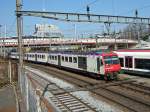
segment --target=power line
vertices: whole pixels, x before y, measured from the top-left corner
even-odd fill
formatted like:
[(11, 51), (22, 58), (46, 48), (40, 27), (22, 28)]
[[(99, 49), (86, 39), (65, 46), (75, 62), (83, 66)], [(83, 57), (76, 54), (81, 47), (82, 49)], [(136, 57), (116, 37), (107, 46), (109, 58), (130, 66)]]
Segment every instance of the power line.
[[(16, 17), (15, 17), (12, 23), (8, 29), (8, 32), (10, 32), (14, 33), (13, 30), (16, 25)], [(16, 32), (15, 31), (15, 33), (16, 33)]]
[(86, 4), (82, 7), (75, 12), (77, 12), (83, 9), (84, 9), (88, 8), (86, 7), (92, 5), (99, 1), (100, 0), (95, 0), (91, 2)]
[(127, 11), (119, 14), (117, 15), (126, 14), (132, 12), (136, 11), (134, 10), (139, 10), (137, 11), (145, 9), (150, 7), (150, 5), (145, 5), (145, 6), (133, 9)]
[(95, 0), (87, 4), (88, 6), (94, 4), (100, 0)]

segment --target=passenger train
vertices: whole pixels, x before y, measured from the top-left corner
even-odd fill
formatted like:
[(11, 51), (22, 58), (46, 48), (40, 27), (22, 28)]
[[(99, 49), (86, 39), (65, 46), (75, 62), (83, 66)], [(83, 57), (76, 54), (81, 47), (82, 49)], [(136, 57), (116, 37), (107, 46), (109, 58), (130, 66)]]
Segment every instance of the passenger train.
[[(88, 74), (89, 75), (93, 75), (100, 78), (101, 77), (103, 77), (105, 80), (116, 79), (119, 71), (121, 70), (121, 68), (117, 54), (112, 52), (108, 52), (82, 53), (62, 53), (58, 52), (60, 53), (25, 53), (24, 56), (24, 60), (29, 61), (36, 63), (44, 63), (54, 65), (58, 67), (65, 68), (72, 70), (77, 71)], [(18, 55), (18, 53), (14, 52), (13, 51), (10, 55), (11, 58), (15, 59), (19, 58)]]
[(150, 77), (150, 50), (139, 50), (141, 49), (137, 50), (130, 49), (126, 50), (119, 50), (114, 52), (117, 53), (120, 61), (121, 69), (125, 71), (123, 72), (134, 74), (143, 76), (147, 76)]

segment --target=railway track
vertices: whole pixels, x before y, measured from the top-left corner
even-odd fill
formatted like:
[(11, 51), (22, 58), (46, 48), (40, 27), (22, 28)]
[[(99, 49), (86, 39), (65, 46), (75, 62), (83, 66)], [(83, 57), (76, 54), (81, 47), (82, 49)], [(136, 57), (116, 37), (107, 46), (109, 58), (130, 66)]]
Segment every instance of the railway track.
[[(89, 104), (88, 102), (84, 101), (81, 99), (75, 96), (71, 93), (67, 91), (63, 88), (61, 88), (54, 83), (53, 83), (46, 79), (40, 76), (39, 76), (36, 74), (36, 76), (34, 75), (34, 78), (30, 77), (32, 76), (28, 76), (32, 82), (34, 82), (41, 86), (41, 88), (45, 88), (43, 90), (43, 95), (42, 93), (43, 97), (45, 93), (48, 92), (50, 93), (48, 94), (51, 94), (49, 98), (51, 99), (51, 100), (59, 110), (61, 112), (97, 112), (96, 108)], [(41, 84), (37, 79), (36, 81), (37, 77), (41, 78), (38, 80), (42, 80), (41, 79), (45, 82)], [(35, 73), (34, 73), (30, 71), (28, 71), (32, 74), (35, 74)], [(36, 77), (36, 80), (35, 78)]]
[[(79, 78), (82, 76), (73, 75), (69, 75), (68, 71), (66, 76), (66, 72), (61, 73), (63, 72), (59, 70), (57, 72), (54, 68), (54, 70), (50, 69), (47, 65), (46, 67), (42, 65), (37, 65), (31, 64), (33, 65), (31, 66), (39, 69), (40, 66), (40, 70), (44, 71), (44, 72), (52, 74), (72, 84), (73, 84), (78, 87), (80, 87), (82, 88), (78, 90), (87, 90), (99, 96), (102, 96), (109, 100), (118, 104), (126, 108), (131, 111), (136, 112), (149, 112), (150, 110), (150, 103), (148, 99), (143, 99), (139, 97), (138, 96), (143, 95), (147, 95), (149, 99), (150, 94), (149, 93), (149, 88), (144, 86), (143, 86), (133, 83), (134, 82), (133, 80), (129, 81), (122, 81), (105, 83), (105, 81), (91, 79), (87, 80), (86, 78)], [(135, 95), (136, 95), (137, 91), (138, 92), (137, 96), (135, 96), (130, 94), (134, 91)], [(135, 86), (129, 86), (133, 84)], [(122, 89), (119, 88), (123, 87), (122, 88)], [(145, 90), (146, 87), (146, 92)], [(126, 92), (125, 90), (126, 88)], [(141, 95), (138, 95), (139, 94)]]
[[(85, 87), (92, 86), (100, 84), (104, 84), (105, 82), (106, 81), (101, 81), (97, 80), (84, 76), (84, 77), (78, 74), (72, 73), (70, 75), (70, 72), (65, 71), (57, 69), (58, 68), (52, 68), (48, 66), (43, 65), (33, 64), (29, 63), (31, 64), (26, 64), (32, 67), (39, 68), (43, 71), (45, 71), (47, 73), (51, 72), (51, 75), (55, 76), (68, 82), (73, 84), (77, 85), (78, 87)], [(79, 82), (81, 83), (79, 83), (78, 82)], [(78, 83), (78, 84), (78, 86), (77, 84)]]

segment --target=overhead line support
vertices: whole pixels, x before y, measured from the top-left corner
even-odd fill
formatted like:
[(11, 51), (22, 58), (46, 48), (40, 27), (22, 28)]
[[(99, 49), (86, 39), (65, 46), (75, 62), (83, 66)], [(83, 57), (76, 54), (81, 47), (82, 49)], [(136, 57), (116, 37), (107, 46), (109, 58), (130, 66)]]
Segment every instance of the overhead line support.
[[(23, 56), (22, 45), (22, 41), (23, 29), (23, 25), (22, 14), (20, 13), (16, 13), (17, 19), (17, 29), (18, 43), (18, 47), (19, 59), (18, 74), (18, 78), (21, 90), (22, 93), (22, 83), (21, 78), (23, 71)], [(22, 7), (22, 5), (21, 0), (16, 0), (16, 11), (21, 11)]]
[(88, 14), (76, 13), (69, 13), (53, 12), (49, 12), (33, 11), (16, 11), (17, 14), (22, 14), (22, 16), (33, 16), (47, 18), (56, 20), (73, 22), (84, 22), (101, 23), (115, 23), (132, 24), (148, 24), (146, 25), (150, 24), (150, 18), (136, 17), (121, 16), (105, 15), (101, 15), (86, 13)]

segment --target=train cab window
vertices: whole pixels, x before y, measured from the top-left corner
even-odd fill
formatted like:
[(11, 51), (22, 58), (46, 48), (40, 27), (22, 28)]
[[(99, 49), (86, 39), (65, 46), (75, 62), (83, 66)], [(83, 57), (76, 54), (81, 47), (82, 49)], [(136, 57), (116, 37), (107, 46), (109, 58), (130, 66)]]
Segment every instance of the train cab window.
[(65, 57), (65, 61), (68, 62), (68, 57)]
[(141, 69), (145, 69), (150, 70), (150, 59), (137, 59), (136, 57), (135, 62), (135, 68)]
[(119, 64), (119, 60), (117, 56), (104, 56), (104, 60), (105, 64)]
[(123, 58), (119, 58), (121, 67), (124, 67), (124, 59)]
[(77, 63), (77, 58), (75, 57), (73, 57), (73, 62), (76, 63)]
[(62, 56), (62, 61), (64, 61), (64, 56)]
[(69, 57), (69, 62), (72, 62), (72, 57)]

